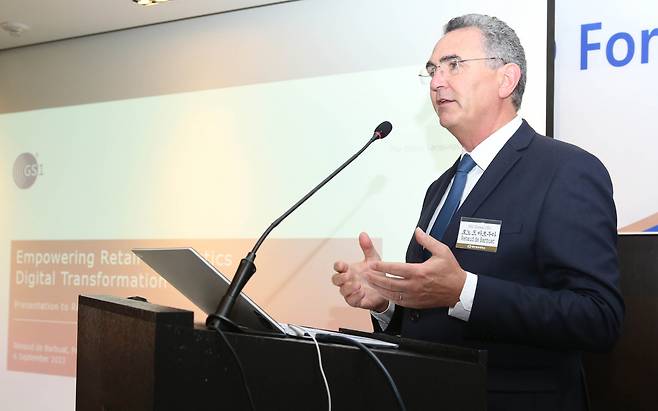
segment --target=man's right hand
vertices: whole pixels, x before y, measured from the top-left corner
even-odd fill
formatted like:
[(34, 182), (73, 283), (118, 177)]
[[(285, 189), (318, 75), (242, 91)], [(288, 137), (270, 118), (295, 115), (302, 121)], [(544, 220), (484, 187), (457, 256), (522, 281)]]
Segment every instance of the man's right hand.
[(377, 312), (384, 312), (388, 307), (389, 301), (371, 287), (366, 279), (366, 272), (379, 273), (369, 268), (369, 263), (375, 261), (381, 261), (381, 257), (376, 250), (368, 234), (363, 232), (359, 236), (359, 243), (364, 255), (364, 260), (355, 263), (349, 264), (343, 261), (338, 261), (334, 263), (334, 269), (336, 272), (332, 277), (332, 283), (340, 288), (340, 293), (348, 304), (353, 307), (361, 308), (371, 310)]

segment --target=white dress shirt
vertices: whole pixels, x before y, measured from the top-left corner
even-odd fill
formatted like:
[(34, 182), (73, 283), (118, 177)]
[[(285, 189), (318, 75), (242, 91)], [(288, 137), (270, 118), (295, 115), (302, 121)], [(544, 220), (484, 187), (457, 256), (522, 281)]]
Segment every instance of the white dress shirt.
[[(502, 148), (522, 124), (522, 119), (518, 116), (489, 136), (474, 148), (470, 153), (463, 149), (460, 158), (468, 153), (477, 165), (468, 173), (464, 190), (460, 202), (460, 206), (468, 196), (487, 168)], [(478, 275), (468, 272), (458, 303), (448, 309), (448, 315), (468, 322), (477, 286)], [(394, 302), (390, 301), (388, 307), (383, 313), (370, 312), (376, 320), (377, 319), (382, 329), (387, 327), (393, 315), (395, 308)], [(437, 207), (429, 224), (425, 229), (426, 233), (430, 232), (446, 199), (453, 182), (451, 180)]]

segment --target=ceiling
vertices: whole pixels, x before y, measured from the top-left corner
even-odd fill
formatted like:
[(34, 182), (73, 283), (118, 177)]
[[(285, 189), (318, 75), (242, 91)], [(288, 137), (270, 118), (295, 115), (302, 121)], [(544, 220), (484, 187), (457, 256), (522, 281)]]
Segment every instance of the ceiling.
[(0, 50), (75, 37), (135, 27), (180, 19), (277, 3), (282, 1), (250, 0), (173, 0), (153, 6), (141, 6), (130, 0), (0, 0), (0, 24), (6, 22), (18, 22), (30, 27), (18, 36), (13, 36), (4, 30), (0, 30)]

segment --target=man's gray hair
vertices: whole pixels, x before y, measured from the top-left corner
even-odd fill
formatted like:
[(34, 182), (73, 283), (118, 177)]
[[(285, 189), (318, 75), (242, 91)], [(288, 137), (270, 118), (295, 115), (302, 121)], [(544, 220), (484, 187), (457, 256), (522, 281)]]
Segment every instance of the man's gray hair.
[[(520, 68), (521, 72), (521, 76), (517, 85), (512, 94), (512, 102), (517, 110), (520, 108), (527, 78), (527, 65), (524, 50), (515, 31), (504, 22), (494, 17), (478, 14), (469, 14), (462, 16), (453, 18), (446, 25), (444, 29), (444, 34), (462, 28), (467, 28), (471, 27), (478, 28), (482, 33), (485, 39), (484, 46), (487, 57), (498, 57), (504, 61), (502, 63), (498, 60), (491, 61), (492, 67), (499, 67), (503, 64), (510, 63), (517, 64)], [(465, 58), (471, 58), (470, 55)]]

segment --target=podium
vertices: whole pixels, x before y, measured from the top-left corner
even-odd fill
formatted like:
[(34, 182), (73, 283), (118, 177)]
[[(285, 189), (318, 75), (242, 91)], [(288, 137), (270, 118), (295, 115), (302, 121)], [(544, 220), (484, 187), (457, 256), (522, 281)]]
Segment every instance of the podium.
[[(94, 410), (249, 410), (249, 402), (237, 365), (228, 348), (217, 332), (194, 324), (192, 312), (138, 301), (108, 296), (81, 296), (79, 300), (77, 355), (76, 407), (78, 411)], [(387, 368), (395, 381), (408, 410), (486, 410), (486, 352), (482, 351), (399, 339), (400, 348), (372, 348), (375, 354)], [(313, 341), (275, 335), (225, 332), (226, 336), (241, 360), (256, 410), (327, 410), (327, 396), (318, 363), (316, 348)], [(383, 374), (363, 352), (352, 346), (338, 344), (320, 343), (324, 369), (329, 383), (333, 410), (397, 410), (398, 406)]]
[(658, 353), (655, 348), (658, 343), (658, 266), (656, 262), (658, 255), (658, 233), (620, 233), (618, 239), (618, 250), (621, 276), (620, 286), (626, 307), (621, 336), (610, 353), (584, 353), (583, 361), (592, 410), (603, 411), (614, 411), (618, 410), (633, 411), (655, 410), (658, 402), (658, 394), (655, 387), (658, 380)]

